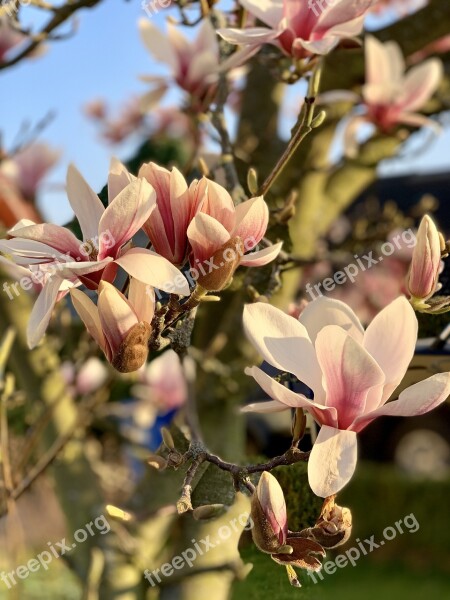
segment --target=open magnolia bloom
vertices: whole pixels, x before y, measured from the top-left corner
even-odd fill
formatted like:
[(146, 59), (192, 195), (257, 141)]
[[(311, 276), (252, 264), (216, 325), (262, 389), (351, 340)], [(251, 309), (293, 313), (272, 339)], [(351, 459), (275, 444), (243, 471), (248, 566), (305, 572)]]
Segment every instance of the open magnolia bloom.
[(45, 284), (32, 312), (28, 329), (28, 339), (30, 347), (35, 347), (44, 334), (64, 281), (80, 282), (90, 289), (97, 289), (101, 280), (114, 281), (119, 265), (130, 275), (147, 284), (165, 291), (173, 291), (175, 285), (179, 294), (189, 296), (189, 287), (186, 281), (169, 261), (148, 249), (131, 247), (129, 243), (134, 235), (141, 229), (155, 207), (155, 191), (146, 180), (132, 177), (119, 162), (113, 160), (108, 180), (109, 204), (107, 209), (74, 166), (69, 167), (67, 177), (67, 192), (70, 203), (81, 226), (83, 241), (78, 240), (69, 229), (51, 224), (37, 224), (24, 219), (7, 233), (14, 239), (0, 241), (0, 251), (10, 256), (16, 264), (34, 268), (38, 266), (48, 274)]
[(361, 33), (366, 13), (377, 0), (341, 0), (333, 2), (314, 0), (239, 0), (240, 4), (253, 15), (266, 24), (270, 28), (260, 27), (241, 29), (219, 29), (217, 33), (230, 43), (247, 45), (258, 48), (267, 43), (273, 44), (280, 48), (285, 54), (297, 59), (306, 58), (314, 54), (325, 55), (335, 48), (342, 39), (354, 37)]
[(189, 193), (187, 182), (178, 169), (174, 168), (170, 171), (153, 163), (143, 164), (139, 171), (138, 177), (146, 179), (153, 187), (156, 193), (156, 207), (151, 213), (143, 228), (151, 241), (156, 252), (164, 257), (172, 263), (181, 266), (186, 262), (190, 248), (187, 236), (187, 230), (202, 201), (202, 197)]
[(77, 289), (70, 291), (74, 307), (90, 333), (103, 351), (108, 361), (121, 373), (127, 373), (136, 371), (145, 363), (149, 352), (148, 343), (152, 331), (151, 324), (153, 318), (155, 302), (154, 294), (149, 292), (150, 288), (133, 277), (130, 282), (128, 299), (112, 285), (104, 281), (100, 283), (97, 307), (87, 295)]
[[(139, 28), (142, 41), (153, 57), (157, 60), (167, 64), (171, 72), (171, 79), (183, 90), (189, 94), (195, 108), (197, 104), (201, 107), (208, 98), (211, 100), (216, 88), (220, 73), (240, 66), (252, 53), (247, 49), (236, 53), (221, 64), (218, 39), (214, 28), (208, 19), (203, 19), (198, 31), (197, 37), (193, 40), (184, 37), (176, 26), (167, 22), (167, 33), (164, 33), (147, 19), (142, 18), (139, 22)], [(154, 107), (169, 89), (170, 79), (159, 76), (143, 76), (142, 80), (152, 85), (152, 90), (142, 97), (141, 102), (142, 110), (147, 111)]]
[(440, 128), (437, 123), (419, 112), (434, 94), (443, 76), (443, 65), (439, 59), (433, 58), (413, 67), (407, 73), (405, 62), (399, 45), (394, 40), (383, 44), (371, 35), (366, 35), (365, 43), (366, 82), (362, 89), (362, 98), (353, 92), (343, 90), (324, 93), (321, 97), (321, 102), (349, 101), (356, 103), (363, 102), (363, 114), (354, 114), (347, 124), (344, 141), (347, 155), (352, 156), (356, 155), (357, 149), (356, 134), (361, 125), (365, 123), (371, 123), (384, 133), (389, 133), (398, 126), (402, 124), (415, 127), (428, 126), (440, 133)]
[[(269, 263), (277, 257), (281, 249), (282, 243), (275, 244), (262, 250), (246, 254), (250, 250), (254, 249), (262, 239), (267, 229), (269, 214), (268, 208), (262, 196), (250, 199), (236, 206), (227, 190), (220, 185), (205, 178), (192, 183), (189, 190), (195, 204), (200, 206), (200, 210), (190, 223), (187, 233), (192, 249), (192, 264), (205, 263), (232, 240), (241, 240), (244, 254), (238, 262), (236, 266), (260, 267)], [(224, 255), (219, 262), (227, 262), (226, 249)]]
[(396, 299), (378, 314), (365, 331), (354, 312), (342, 302), (321, 297), (310, 303), (303, 311), (298, 321), (268, 304), (258, 303), (246, 306), (244, 313), (244, 328), (249, 339), (268, 363), (285, 372), (291, 373), (308, 386), (314, 393), (314, 401), (290, 390), (273, 379), (256, 366), (246, 370), (274, 401), (249, 405), (243, 410), (259, 412), (274, 412), (296, 408), (306, 409), (321, 427), (309, 459), (308, 470), (309, 483), (315, 494), (322, 497), (333, 495), (343, 488), (353, 475), (357, 460), (357, 434), (379, 416), (412, 416), (424, 414), (445, 401), (450, 392), (450, 372), (439, 373), (402, 391), (397, 400), (386, 403), (402, 380), (414, 355), (418, 326), (414, 310), (404, 296)]

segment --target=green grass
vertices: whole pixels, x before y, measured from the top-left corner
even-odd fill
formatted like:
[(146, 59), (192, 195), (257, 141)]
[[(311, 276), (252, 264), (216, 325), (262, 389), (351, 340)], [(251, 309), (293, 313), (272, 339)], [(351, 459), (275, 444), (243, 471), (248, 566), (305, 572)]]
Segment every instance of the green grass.
[(246, 580), (235, 584), (231, 600), (261, 600), (272, 598), (279, 600), (336, 600), (375, 600), (396, 598), (400, 600), (419, 600), (441, 598), (450, 598), (450, 578), (448, 573), (436, 569), (428, 570), (417, 569), (396, 563), (378, 564), (366, 557), (360, 559), (355, 567), (349, 566), (338, 570), (332, 575), (323, 575), (324, 579), (315, 584), (304, 572), (297, 571), (303, 587), (299, 589), (291, 587), (288, 581), (285, 569), (273, 562), (269, 556), (258, 552), (252, 548), (247, 548), (241, 553), (245, 562), (253, 562), (254, 568)]

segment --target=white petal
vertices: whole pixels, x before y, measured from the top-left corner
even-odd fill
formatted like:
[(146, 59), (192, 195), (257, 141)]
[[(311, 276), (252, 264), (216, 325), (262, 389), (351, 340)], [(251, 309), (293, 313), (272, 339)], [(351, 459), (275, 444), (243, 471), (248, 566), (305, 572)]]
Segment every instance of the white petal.
[(351, 431), (345, 431), (326, 426), (322, 426), (308, 461), (308, 478), (311, 489), (317, 496), (325, 498), (339, 492), (350, 480), (355, 470), (357, 461), (357, 446), (356, 433)]
[(350, 307), (343, 302), (336, 300), (323, 297), (319, 297), (308, 304), (302, 312), (299, 318), (299, 322), (305, 326), (311, 340), (314, 343), (318, 333), (324, 327), (328, 325), (337, 325), (345, 330), (355, 339), (361, 342), (363, 338), (364, 330), (358, 318)]
[(80, 224), (83, 235), (85, 241), (95, 239), (98, 234), (98, 228), (100, 220), (105, 210), (98, 196), (88, 184), (75, 166), (71, 164), (68, 168), (67, 177), (67, 195), (72, 208)]
[(276, 259), (280, 252), (283, 244), (283, 242), (279, 242), (265, 248), (261, 250), (244, 255), (243, 259), (241, 260), (240, 265), (246, 267), (260, 267), (270, 263), (271, 262)]
[(187, 281), (183, 274), (166, 259), (151, 251), (146, 249), (136, 248), (132, 248), (119, 258), (115, 262), (121, 266), (128, 274), (137, 279), (158, 289), (171, 293), (187, 296), (190, 294), (189, 286)]
[(321, 381), (322, 376), (313, 345), (304, 326), (294, 318), (284, 313), (280, 310), (266, 303), (259, 302), (245, 306), (243, 316), (244, 330), (249, 340), (257, 349), (267, 362), (279, 369), (293, 374), (314, 391), (316, 402), (323, 402), (324, 393)]
[[(385, 374), (386, 378), (381, 403), (385, 402), (400, 383), (403, 378), (414, 355), (417, 340), (418, 324), (414, 310), (405, 297), (400, 297), (391, 303), (380, 312), (369, 325), (364, 335), (363, 345), (366, 349), (377, 362)], [(366, 411), (375, 409), (379, 406), (374, 404), (366, 406)]]
[(35, 303), (30, 316), (27, 329), (27, 339), (30, 349), (35, 348), (43, 337), (50, 321), (62, 281), (59, 277), (53, 277), (49, 279), (39, 295)]
[(434, 375), (405, 389), (399, 396), (398, 400), (385, 404), (374, 411), (363, 416), (357, 419), (352, 427), (356, 431), (360, 431), (376, 418), (380, 416), (393, 416), (402, 417), (422, 415), (434, 409), (447, 399), (450, 394), (450, 373), (447, 372)]

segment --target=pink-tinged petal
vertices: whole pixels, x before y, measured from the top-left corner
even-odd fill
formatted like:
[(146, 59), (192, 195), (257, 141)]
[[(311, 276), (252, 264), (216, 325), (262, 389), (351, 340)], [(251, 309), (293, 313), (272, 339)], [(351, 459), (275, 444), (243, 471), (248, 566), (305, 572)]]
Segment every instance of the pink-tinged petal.
[(385, 403), (394, 390), (400, 383), (403, 378), (414, 355), (418, 329), (418, 324), (414, 310), (404, 296), (398, 298), (382, 310), (373, 320), (368, 327), (364, 335), (363, 346), (375, 360), (384, 372), (385, 378), (382, 397), (370, 398), (366, 406), (366, 412), (376, 409), (380, 403)]
[(140, 109), (143, 113), (147, 113), (155, 107), (165, 95), (169, 88), (169, 87), (165, 80), (160, 82), (157, 86), (141, 96), (139, 99), (139, 103)]
[[(353, 423), (354, 419), (364, 413), (367, 395), (370, 390), (383, 384), (385, 379), (384, 373), (367, 351), (345, 331), (337, 325), (329, 325), (318, 333), (315, 346), (318, 361), (323, 374), (324, 385), (326, 390), (326, 405), (336, 408), (338, 416), (339, 429), (346, 429)], [(381, 386), (378, 390), (381, 398)]]
[(273, 531), (277, 536), (281, 545), (286, 544), (287, 528), (287, 511), (283, 491), (276, 478), (268, 472), (263, 472), (258, 483), (256, 494), (262, 509), (271, 526)]
[(189, 64), (188, 70), (184, 79), (186, 88), (194, 92), (197, 85), (202, 89), (206, 86), (215, 83), (218, 79), (218, 58), (208, 51), (197, 55), (193, 58)]
[(29, 219), (22, 219), (16, 223), (12, 228), (7, 231), (8, 235), (13, 235), (14, 232), (25, 227), (26, 227), (38, 224), (37, 223)]
[(56, 303), (58, 294), (62, 281), (60, 277), (51, 277), (46, 283), (38, 297), (33, 307), (29, 320), (27, 328), (27, 339), (30, 349), (35, 348), (44, 336), (52, 315), (53, 309)]
[(171, 262), (175, 263), (175, 258), (174, 249), (169, 242), (168, 233), (165, 228), (165, 223), (162, 218), (159, 206), (156, 206), (146, 223), (144, 224), (143, 229), (150, 240), (156, 252)]
[(147, 284), (143, 283), (135, 278), (131, 278), (128, 296), (129, 302), (133, 308), (139, 320), (139, 321), (151, 324), (154, 315), (155, 303), (155, 294), (153, 288)]
[[(74, 308), (85, 325), (87, 330), (97, 343), (102, 350), (107, 354), (107, 348), (99, 316), (98, 308), (90, 298), (84, 293), (76, 289), (72, 289), (70, 293)], [(112, 357), (108, 356), (109, 360)]]
[(68, 168), (66, 186), (67, 184), (67, 193), (70, 204), (80, 224), (84, 240), (91, 240), (97, 238), (100, 220), (105, 210), (98, 196), (88, 184), (75, 166), (72, 163)]
[(443, 64), (439, 59), (435, 58), (427, 61), (413, 68), (407, 73), (402, 91), (396, 103), (406, 112), (413, 112), (422, 108), (425, 103), (429, 100), (436, 90), (443, 76)]
[(308, 304), (302, 312), (299, 318), (299, 322), (305, 326), (311, 340), (314, 344), (319, 331), (328, 325), (337, 325), (347, 332), (356, 340), (362, 342), (364, 330), (358, 318), (349, 306), (340, 301), (323, 297), (319, 297)]
[(391, 83), (390, 74), (390, 66), (389, 55), (385, 44), (384, 44), (372, 35), (367, 35), (365, 38), (365, 63), (366, 83), (370, 85), (382, 86)]
[(11, 236), (40, 242), (45, 244), (64, 254), (69, 254), (74, 258), (82, 256), (81, 251), (82, 242), (78, 240), (72, 232), (66, 228), (51, 224), (35, 224), (11, 230), (7, 232)]
[(110, 265), (114, 261), (110, 256), (100, 261), (70, 262), (60, 262), (55, 265), (55, 269), (62, 277), (69, 278), (74, 276), (78, 277), (83, 275), (87, 275), (101, 271)]
[(260, 369), (255, 367), (245, 369), (246, 374), (253, 377), (263, 390), (273, 399), (285, 405), (286, 409), (291, 408), (305, 408), (319, 424), (323, 425), (325, 424), (333, 427), (337, 427), (337, 410), (333, 407), (329, 407), (318, 404), (306, 398), (304, 395), (293, 392), (270, 377)]
[(377, 0), (345, 0), (341, 0), (338, 2), (328, 3), (318, 19), (318, 23), (314, 30), (316, 32), (324, 32), (339, 25), (346, 26), (356, 20), (361, 20), (360, 28), (350, 35), (356, 35), (361, 31), (363, 19), (369, 8), (375, 4)]
[(142, 227), (149, 217), (156, 201), (156, 194), (152, 186), (144, 179), (136, 179), (118, 194), (110, 204), (102, 216), (99, 226), (99, 261), (109, 255), (115, 257), (122, 246), (129, 241)]
[(204, 177), (198, 182), (199, 190), (205, 189), (207, 193), (198, 192), (199, 196), (203, 196), (203, 202), (200, 209), (201, 213), (205, 213), (216, 220), (230, 233), (234, 230), (236, 223), (235, 209), (233, 201), (230, 195), (226, 189), (215, 182)]
[(106, 282), (102, 282), (99, 288), (98, 311), (101, 327), (114, 357), (132, 327), (139, 322), (136, 314), (128, 301), (123, 294), (113, 286)]
[(149, 250), (138, 248), (133, 248), (114, 261), (120, 266), (131, 276), (146, 284), (169, 293), (173, 293), (185, 296), (190, 294), (188, 282), (180, 271), (164, 258)]
[(231, 28), (222, 28), (217, 31), (222, 38), (229, 43), (237, 45), (246, 45), (259, 47), (264, 44), (272, 42), (278, 38), (280, 34), (280, 31), (273, 30), (261, 27), (256, 28), (239, 29)]
[(201, 24), (199, 28), (197, 37), (194, 43), (194, 47), (195, 51), (200, 53), (207, 50), (213, 54), (218, 58), (219, 54), (219, 46), (217, 38), (216, 31), (209, 19), (203, 19)]
[(14, 257), (14, 261), (20, 264), (28, 264), (48, 262), (61, 258), (65, 261), (65, 257), (58, 252), (53, 248), (43, 243), (37, 241), (17, 238), (9, 240), (0, 240), (0, 251), (7, 254), (11, 254)]
[(408, 290), (412, 296), (421, 299), (426, 299), (434, 294), (438, 281), (441, 263), (441, 256), (440, 237), (436, 226), (431, 218), (427, 214), (422, 219), (418, 230), (409, 273), (408, 278)]
[(147, 49), (158, 62), (162, 62), (168, 64), (175, 73), (178, 66), (178, 58), (173, 48), (168, 39), (167, 35), (154, 25), (150, 23), (148, 19), (143, 18), (139, 20), (138, 25), (141, 39)]
[(125, 188), (137, 178), (126, 170), (126, 168), (117, 158), (113, 157), (111, 160), (108, 181), (108, 196), (109, 204)]
[(254, 412), (264, 414), (269, 414), (279, 412), (283, 412), (287, 410), (286, 405), (280, 402), (275, 400), (271, 401), (254, 403), (242, 407), (241, 412), (245, 413), (248, 412)]
[(417, 113), (412, 113), (403, 111), (396, 117), (396, 122), (415, 127), (428, 127), (434, 131), (434, 133), (438, 135), (442, 133), (443, 129), (441, 125), (436, 121), (424, 115)]
[(253, 15), (254, 15), (263, 22), (275, 29), (283, 18), (283, 0), (240, 0), (240, 4)]
[(230, 56), (225, 60), (221, 62), (218, 68), (218, 73), (223, 73), (237, 68), (241, 66), (245, 63), (259, 51), (260, 47), (258, 44), (254, 46), (250, 45), (237, 50)]
[(356, 419), (352, 426), (352, 430), (359, 432), (375, 419), (381, 416), (390, 416), (401, 417), (416, 416), (424, 414), (434, 409), (444, 402), (450, 394), (450, 372), (436, 374), (422, 381), (411, 386), (400, 393), (398, 400), (387, 403), (373, 411)]
[(240, 263), (241, 266), (248, 267), (260, 267), (268, 264), (277, 258), (282, 248), (283, 242), (279, 242), (263, 249), (258, 251), (247, 254), (245, 254)]
[(361, 125), (368, 123), (368, 117), (364, 115), (352, 115), (348, 121), (344, 133), (344, 141), (345, 155), (350, 158), (355, 158), (358, 153), (358, 146), (357, 133)]
[(233, 236), (238, 236), (244, 241), (244, 247), (254, 248), (260, 241), (266, 232), (269, 218), (269, 211), (267, 205), (262, 196), (245, 201), (238, 205), (235, 210), (236, 223)]
[(294, 47), (300, 47), (304, 49), (313, 54), (322, 55), (326, 55), (337, 46), (340, 40), (338, 36), (330, 36), (314, 41), (309, 41), (298, 38), (295, 40)]
[(244, 329), (247, 337), (267, 362), (279, 369), (293, 374), (315, 392), (315, 402), (322, 403), (324, 399), (324, 391), (322, 385), (322, 374), (316, 356), (315, 351), (305, 327), (295, 319), (276, 308), (266, 303), (259, 302), (245, 306), (243, 316)]
[(230, 238), (230, 234), (224, 226), (214, 218), (205, 213), (198, 213), (190, 224), (187, 231), (187, 235), (192, 247), (196, 261), (203, 262), (210, 259), (216, 251), (226, 243)]
[(344, 431), (328, 426), (322, 426), (312, 450), (308, 463), (308, 478), (311, 489), (319, 497), (326, 498), (339, 492), (351, 479), (355, 471), (357, 460), (357, 444), (356, 433), (349, 431)]

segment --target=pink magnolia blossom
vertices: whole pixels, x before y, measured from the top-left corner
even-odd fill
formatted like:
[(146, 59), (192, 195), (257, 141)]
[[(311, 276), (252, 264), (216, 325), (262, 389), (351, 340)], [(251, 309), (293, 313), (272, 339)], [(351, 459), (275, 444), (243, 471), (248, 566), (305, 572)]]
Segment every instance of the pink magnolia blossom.
[(48, 172), (59, 160), (61, 152), (53, 149), (47, 145), (42, 143), (35, 143), (22, 149), (13, 156), (3, 161), (0, 165), (0, 172), (7, 176), (12, 181), (25, 197), (30, 198), (34, 198), (41, 182)]
[(44, 334), (64, 281), (81, 282), (90, 289), (97, 289), (101, 279), (113, 282), (119, 265), (132, 277), (165, 291), (173, 291), (175, 285), (179, 294), (189, 295), (189, 286), (177, 269), (161, 256), (147, 249), (130, 247), (129, 242), (147, 220), (155, 206), (155, 192), (147, 181), (132, 177), (118, 161), (113, 161), (108, 181), (109, 206), (105, 209), (99, 198), (74, 166), (69, 167), (67, 179), (67, 191), (70, 203), (79, 221), (83, 235), (83, 241), (78, 240), (70, 230), (51, 224), (36, 224), (31, 221), (21, 221), (8, 233), (13, 239), (0, 242), (0, 251), (10, 255), (15, 263), (24, 266), (38, 266), (51, 275), (47, 280), (31, 314), (28, 330), (29, 347), (35, 347)]
[[(195, 204), (199, 203), (201, 208), (188, 227), (187, 234), (192, 247), (194, 263), (201, 263), (207, 261), (231, 239), (238, 237), (242, 240), (246, 252), (255, 248), (262, 239), (267, 229), (269, 214), (268, 208), (263, 197), (255, 197), (240, 204), (235, 207), (232, 199), (227, 190), (215, 182), (203, 178), (192, 183), (189, 190)], [(277, 257), (281, 249), (282, 243), (277, 243), (262, 250), (243, 255), (240, 265), (251, 267), (259, 267), (267, 264)]]
[(398, 298), (378, 314), (365, 331), (353, 311), (342, 302), (321, 297), (307, 305), (298, 321), (267, 304), (257, 303), (246, 307), (244, 313), (244, 326), (248, 337), (268, 363), (277, 368), (294, 375), (314, 392), (314, 401), (293, 392), (270, 377), (257, 367), (246, 370), (273, 400), (265, 403), (249, 405), (245, 410), (260, 412), (275, 412), (300, 407), (306, 409), (321, 427), (309, 459), (308, 472), (310, 485), (315, 494), (324, 498), (336, 493), (352, 478), (357, 462), (357, 434), (379, 416), (412, 416), (424, 414), (444, 402), (450, 393), (450, 372), (439, 373), (402, 391), (397, 400), (386, 403), (403, 378), (414, 354), (418, 327), (414, 311), (405, 297)]
[[(176, 27), (169, 22), (167, 26), (167, 35), (146, 19), (140, 19), (139, 24), (141, 38), (151, 55), (157, 60), (167, 64), (171, 72), (171, 79), (183, 90), (189, 94), (193, 106), (201, 107), (207, 99), (212, 99), (220, 73), (240, 66), (253, 53), (247, 49), (236, 53), (224, 62), (220, 63), (219, 45), (215, 29), (208, 19), (204, 19), (198, 31), (198, 35), (193, 41), (183, 36)], [(168, 90), (170, 82), (166, 77), (156, 76), (146, 76), (141, 79), (151, 84), (153, 88), (142, 99), (142, 110), (148, 110), (154, 107)]]
[[(439, 126), (432, 120), (416, 111), (421, 110), (435, 92), (443, 76), (443, 65), (439, 59), (434, 58), (412, 68), (406, 73), (405, 63), (400, 48), (396, 42), (391, 41), (384, 44), (372, 36), (366, 36), (365, 56), (366, 64), (366, 82), (362, 90), (362, 98), (364, 105), (364, 114), (354, 114), (348, 122), (345, 134), (345, 147), (348, 155), (356, 155), (356, 133), (362, 123), (373, 123), (381, 132), (388, 133), (401, 124), (417, 127), (427, 125), (440, 131)], [(351, 101), (358, 101), (360, 97), (350, 92), (331, 92), (322, 96), (331, 100), (347, 99)]]
[(86, 362), (79, 367), (70, 361), (65, 361), (61, 366), (61, 370), (63, 377), (67, 384), (74, 394), (83, 396), (84, 395), (91, 394), (98, 390), (108, 380), (108, 371), (104, 363), (96, 357), (90, 357)]
[(146, 285), (132, 277), (127, 298), (109, 283), (102, 281), (99, 287), (98, 303), (97, 307), (88, 296), (79, 290), (73, 288), (71, 295), (74, 307), (83, 321), (87, 329), (103, 351), (107, 359), (119, 372), (126, 373), (138, 370), (146, 361), (148, 354), (148, 342), (151, 331), (151, 324), (154, 313), (154, 295), (149, 293)]
[(139, 374), (139, 383), (132, 387), (132, 391), (133, 395), (143, 402), (149, 403), (156, 408), (158, 412), (165, 413), (178, 408), (184, 405), (187, 399), (188, 392), (186, 378), (179, 357), (173, 350), (169, 349), (160, 356), (152, 360)]
[(183, 265), (186, 261), (190, 248), (187, 236), (187, 230), (193, 218), (197, 212), (202, 199), (190, 193), (185, 179), (178, 169), (174, 168), (170, 171), (153, 163), (148, 163), (141, 167), (138, 176), (148, 181), (153, 187), (156, 193), (156, 206), (150, 215), (143, 228), (151, 241), (156, 252), (174, 264)]
[(375, 4), (376, 0), (343, 0), (332, 2), (325, 0), (240, 0), (240, 4), (252, 14), (268, 26), (243, 29), (219, 29), (217, 33), (230, 43), (259, 47), (267, 43), (275, 44), (286, 54), (298, 60), (315, 54), (324, 55), (328, 53), (336, 47), (342, 39), (357, 36), (362, 30), (365, 16), (368, 10)]
[(7, 56), (10, 50), (27, 40), (29, 37), (22, 33), (13, 27), (13, 21), (5, 16), (0, 18), (0, 64), (6, 62)]
[(417, 235), (417, 242), (413, 252), (412, 260), (408, 277), (408, 290), (413, 299), (413, 304), (418, 303), (422, 305), (437, 291), (439, 275), (441, 271), (441, 243), (439, 233), (432, 219), (426, 214), (420, 224)]

